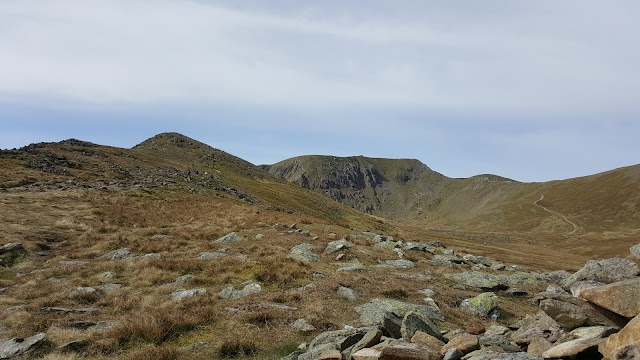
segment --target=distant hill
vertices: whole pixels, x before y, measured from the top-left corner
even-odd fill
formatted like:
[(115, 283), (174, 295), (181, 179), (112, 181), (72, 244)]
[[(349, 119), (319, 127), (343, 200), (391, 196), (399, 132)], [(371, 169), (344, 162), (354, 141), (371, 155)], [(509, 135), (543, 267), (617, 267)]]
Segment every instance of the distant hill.
[(485, 231), (538, 232), (561, 234), (585, 234), (595, 232), (633, 233), (640, 232), (640, 165), (633, 166), (587, 177), (542, 183), (521, 183), (497, 175), (485, 174), (463, 179), (450, 178), (432, 170), (418, 160), (398, 159), (375, 159), (363, 157), (301, 156), (261, 167), (272, 174), (365, 212), (400, 221), (405, 221), (437, 228), (454, 228)]

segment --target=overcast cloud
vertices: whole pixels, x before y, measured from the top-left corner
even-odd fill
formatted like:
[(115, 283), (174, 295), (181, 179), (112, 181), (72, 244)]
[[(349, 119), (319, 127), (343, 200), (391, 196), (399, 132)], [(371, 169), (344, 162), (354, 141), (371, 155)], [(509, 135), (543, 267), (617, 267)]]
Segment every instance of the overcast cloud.
[(287, 157), (311, 153), (417, 158), (449, 176), (470, 176), (480, 172), (493, 172), (523, 180), (540, 180), (582, 175), (640, 162), (640, 151), (635, 143), (640, 133), (640, 42), (639, 1), (550, 0), (534, 1), (296, 1), (78, 0), (4, 0), (0, 2), (0, 125), (0, 149), (73, 137), (128, 147), (160, 131), (177, 130), (256, 163), (277, 161)]

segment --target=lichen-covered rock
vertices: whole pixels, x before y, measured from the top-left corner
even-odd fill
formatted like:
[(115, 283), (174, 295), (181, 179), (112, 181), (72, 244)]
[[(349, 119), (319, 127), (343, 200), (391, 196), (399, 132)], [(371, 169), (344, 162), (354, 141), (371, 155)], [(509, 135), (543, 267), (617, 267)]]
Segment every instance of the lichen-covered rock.
[(640, 273), (640, 269), (634, 261), (628, 259), (616, 258), (600, 260), (591, 260), (586, 263), (585, 266), (572, 275), (562, 284), (564, 289), (569, 290), (573, 284), (579, 281), (591, 280), (607, 284), (635, 278)]
[(289, 255), (292, 259), (304, 262), (316, 262), (320, 260), (320, 257), (314, 253), (315, 245), (308, 243), (305, 243), (294, 246), (291, 250), (290, 255)]
[(367, 303), (355, 307), (354, 309), (360, 316), (360, 322), (366, 326), (374, 326), (380, 324), (382, 321), (386, 312), (391, 312), (402, 318), (410, 312), (416, 312), (428, 318), (433, 319), (442, 320), (442, 314), (440, 310), (426, 305), (418, 305), (392, 299), (375, 298)]
[(418, 265), (414, 262), (409, 260), (401, 259), (399, 260), (378, 260), (378, 267), (383, 268), (406, 269), (414, 268)]
[(28, 253), (21, 243), (7, 243), (0, 247), (0, 267), (10, 267), (14, 265), (22, 258)]
[(461, 302), (460, 307), (461, 310), (466, 312), (477, 316), (484, 317), (488, 316), (490, 312), (498, 306), (498, 298), (495, 294), (491, 292), (486, 292), (488, 293), (483, 293), (473, 298), (465, 299)]
[(351, 301), (354, 301), (358, 299), (358, 296), (355, 291), (349, 288), (342, 286), (340, 286), (337, 291), (337, 294)]
[(122, 248), (110, 252), (100, 257), (100, 259), (112, 260), (116, 260), (120, 261), (125, 260), (130, 260), (134, 258), (134, 255), (130, 252), (128, 248)]

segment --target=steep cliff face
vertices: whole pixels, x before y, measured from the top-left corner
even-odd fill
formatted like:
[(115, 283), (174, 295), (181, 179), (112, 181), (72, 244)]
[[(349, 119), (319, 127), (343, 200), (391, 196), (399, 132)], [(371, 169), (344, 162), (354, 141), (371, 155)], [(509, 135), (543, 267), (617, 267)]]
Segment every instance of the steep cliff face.
[(273, 165), (266, 165), (262, 168), (272, 174), (346, 204), (361, 211), (394, 219), (404, 219), (417, 217), (424, 211), (440, 202), (439, 192), (452, 180), (432, 170), (418, 160), (408, 159), (381, 159), (361, 157), (303, 156), (286, 160)]

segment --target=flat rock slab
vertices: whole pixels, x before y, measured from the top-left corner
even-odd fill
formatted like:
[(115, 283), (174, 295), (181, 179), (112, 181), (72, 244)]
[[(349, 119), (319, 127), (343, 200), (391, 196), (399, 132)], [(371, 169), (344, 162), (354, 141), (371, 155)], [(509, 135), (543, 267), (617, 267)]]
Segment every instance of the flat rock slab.
[(53, 307), (44, 307), (39, 310), (46, 312), (68, 313), (81, 314), (96, 314), (100, 312), (99, 309), (95, 308), (73, 308)]
[(399, 344), (395, 344), (385, 347), (380, 354), (379, 360), (442, 360), (442, 355), (437, 351), (421, 345), (408, 343), (401, 343)]
[(26, 338), (20, 338), (4, 339), (0, 340), (0, 359), (8, 359), (25, 353), (37, 347), (43, 343), (46, 339), (46, 335), (44, 333), (40, 333), (33, 336)]
[(380, 350), (373, 349), (369, 348), (365, 348), (358, 351), (353, 354), (352, 355), (352, 359), (355, 360), (377, 360), (380, 358), (381, 352)]
[(568, 358), (576, 356), (590, 349), (595, 349), (604, 340), (599, 338), (591, 339), (578, 339), (566, 342), (555, 346), (551, 348), (543, 353), (543, 357), (546, 359), (551, 359)]
[(207, 290), (203, 288), (199, 288), (197, 289), (192, 289), (188, 290), (184, 289), (180, 289), (175, 291), (171, 294), (171, 299), (174, 301), (181, 301), (185, 299), (203, 295), (207, 294)]
[(580, 292), (580, 298), (583, 299), (628, 318), (632, 318), (640, 314), (640, 278), (637, 278), (611, 284), (587, 289)]
[(232, 286), (226, 288), (222, 290), (218, 293), (219, 296), (225, 299), (235, 300), (259, 293), (263, 290), (260, 285), (256, 283), (252, 283), (247, 285), (241, 290), (237, 290)]

